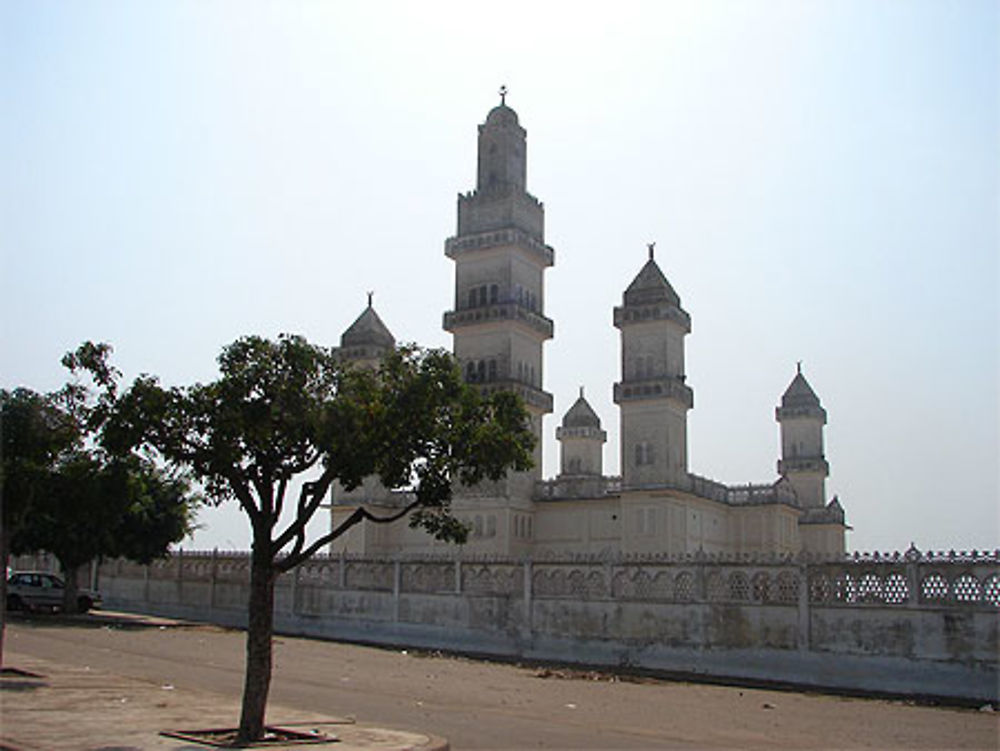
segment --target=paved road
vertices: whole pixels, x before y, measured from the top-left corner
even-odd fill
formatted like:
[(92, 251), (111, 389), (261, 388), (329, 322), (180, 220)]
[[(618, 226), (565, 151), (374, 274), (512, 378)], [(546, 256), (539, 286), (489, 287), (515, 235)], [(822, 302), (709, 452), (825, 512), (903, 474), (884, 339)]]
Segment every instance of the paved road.
[[(271, 703), (318, 713), (355, 716), (361, 722), (445, 736), (455, 749), (560, 748), (570, 749), (703, 748), (793, 749), (808, 748), (981, 748), (1000, 749), (1000, 713), (918, 706), (905, 703), (668, 682), (613, 682), (584, 674), (294, 638), (277, 637)], [(8, 627), (7, 648), (14, 652), (190, 690), (206, 691), (234, 700), (241, 693), (243, 668), (243, 634), (237, 631), (168, 622), (138, 623), (125, 618), (60, 619), (39, 617), (14, 620)]]

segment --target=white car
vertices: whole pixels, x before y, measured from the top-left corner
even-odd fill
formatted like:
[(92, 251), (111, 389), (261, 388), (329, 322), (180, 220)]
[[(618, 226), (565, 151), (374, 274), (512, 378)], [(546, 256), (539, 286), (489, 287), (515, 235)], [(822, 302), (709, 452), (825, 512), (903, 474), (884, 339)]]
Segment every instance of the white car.
[[(29, 571), (15, 571), (8, 577), (6, 602), (8, 611), (42, 609), (57, 610), (62, 608), (65, 585), (60, 577), (49, 572)], [(102, 601), (99, 592), (85, 588), (79, 588), (77, 597), (78, 611), (82, 612), (101, 607)]]

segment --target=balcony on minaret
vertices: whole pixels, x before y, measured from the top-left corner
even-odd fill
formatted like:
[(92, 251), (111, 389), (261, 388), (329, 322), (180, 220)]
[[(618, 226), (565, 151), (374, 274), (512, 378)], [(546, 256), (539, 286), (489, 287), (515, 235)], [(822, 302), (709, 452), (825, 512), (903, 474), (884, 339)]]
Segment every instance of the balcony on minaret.
[(693, 408), (693, 390), (685, 384), (682, 376), (664, 376), (655, 378), (631, 379), (615, 383), (613, 387), (613, 402), (619, 404), (625, 401), (634, 401), (654, 399), (671, 399), (678, 402), (688, 409)]
[(459, 329), (491, 323), (508, 321), (522, 325), (546, 339), (552, 338), (554, 334), (554, 322), (538, 312), (533, 311), (523, 304), (516, 301), (503, 301), (484, 305), (445, 312), (443, 319), (443, 329), (453, 334)]
[(461, 255), (503, 247), (512, 246), (526, 253), (545, 268), (554, 265), (554, 250), (541, 240), (541, 235), (536, 236), (522, 229), (515, 227), (504, 227), (473, 233), (461, 233), (445, 240), (445, 256), (455, 259)]
[(780, 459), (777, 461), (777, 471), (779, 475), (785, 476), (789, 473), (802, 472), (816, 472), (821, 473), (825, 476), (829, 474), (829, 465), (823, 456), (816, 456), (814, 457), (804, 456)]

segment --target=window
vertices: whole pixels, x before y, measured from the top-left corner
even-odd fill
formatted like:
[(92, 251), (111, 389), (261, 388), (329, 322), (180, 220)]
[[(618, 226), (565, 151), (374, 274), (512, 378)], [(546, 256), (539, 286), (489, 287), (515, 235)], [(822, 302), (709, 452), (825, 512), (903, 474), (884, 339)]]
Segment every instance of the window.
[(490, 359), (488, 365), (488, 381), (495, 381), (497, 377), (497, 363), (495, 359)]
[(499, 290), (498, 285), (494, 284), (490, 286), (490, 302), (494, 304), (498, 302), (499, 296)]
[(480, 360), (477, 365), (477, 380), (483, 383), (486, 379), (486, 365), (484, 360)]
[(634, 450), (636, 466), (651, 465), (655, 463), (655, 455), (654, 446), (646, 441), (635, 444)]
[(474, 382), (476, 379), (476, 367), (474, 362), (468, 362), (466, 368), (466, 382)]
[(484, 285), (479, 288), (479, 305), (484, 306), (487, 304), (487, 287)]
[(655, 535), (655, 508), (641, 508), (636, 510), (636, 524), (637, 534), (642, 535)]
[(468, 297), (468, 307), (475, 307), (477, 303), (477, 290), (474, 288), (469, 290)]

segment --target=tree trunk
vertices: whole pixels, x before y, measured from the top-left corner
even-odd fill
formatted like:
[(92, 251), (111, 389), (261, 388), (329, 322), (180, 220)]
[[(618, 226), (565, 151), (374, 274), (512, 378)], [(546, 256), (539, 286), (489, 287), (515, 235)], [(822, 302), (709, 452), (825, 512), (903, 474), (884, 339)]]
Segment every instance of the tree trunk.
[(272, 664), (273, 603), (275, 574), (273, 570), (270, 549), (270, 540), (255, 539), (251, 553), (250, 590), (249, 596), (245, 680), (239, 731), (237, 743), (247, 743), (260, 739), (264, 733), (265, 712), (271, 678)]
[(76, 565), (68, 566), (62, 563), (64, 583), (63, 602), (62, 609), (64, 614), (74, 614), (78, 612), (78, 573), (80, 566)]

